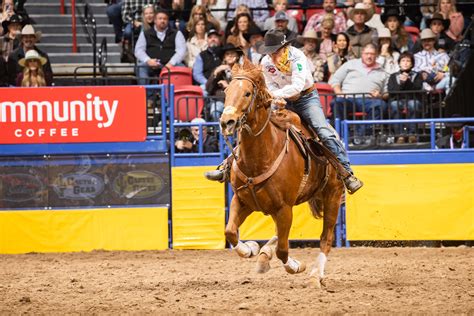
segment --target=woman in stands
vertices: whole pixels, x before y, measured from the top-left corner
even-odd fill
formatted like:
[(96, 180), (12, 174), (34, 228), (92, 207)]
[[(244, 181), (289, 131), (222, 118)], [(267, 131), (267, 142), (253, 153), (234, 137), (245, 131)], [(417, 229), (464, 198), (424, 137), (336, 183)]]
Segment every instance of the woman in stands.
[(452, 49), (456, 43), (462, 40), (462, 33), (464, 26), (464, 18), (461, 12), (457, 12), (456, 4), (455, 0), (439, 0), (437, 8), (438, 12), (446, 19), (450, 20), (449, 28), (445, 30), (445, 34), (448, 38), (448, 42), (450, 42), (449, 49)]
[(192, 30), (193, 30), (195, 25), (199, 20), (204, 19), (205, 21), (205, 25), (207, 30), (212, 29), (220, 30), (220, 24), (210, 13), (205, 6), (201, 5), (195, 5), (191, 11), (191, 15), (183, 33), (186, 39), (188, 39)]
[(19, 60), (20, 66), (24, 67), (23, 72), (19, 73), (17, 79), (17, 86), (24, 87), (39, 87), (46, 86), (46, 82), (44, 73), (43, 66), (47, 61), (44, 57), (40, 56), (36, 50), (30, 50), (26, 52), (25, 57)]
[(352, 50), (350, 46), (350, 40), (348, 35), (344, 32), (339, 32), (336, 37), (336, 41), (333, 47), (333, 53), (328, 55), (327, 62), (327, 66), (329, 75), (329, 79), (333, 75), (339, 67), (349, 60), (354, 58), (354, 55), (352, 54)]
[(185, 63), (188, 67), (192, 68), (194, 64), (197, 55), (203, 51), (207, 49), (206, 21), (205, 19), (201, 19), (194, 24), (194, 29), (190, 33), (189, 38), (186, 43), (187, 47), (187, 53), (185, 59)]
[(379, 50), (378, 52), (377, 63), (389, 74), (395, 73), (399, 70), (398, 61), (400, 53), (396, 51), (394, 51), (392, 43), (392, 39), (390, 31), (386, 28), (378, 29), (378, 44)]
[(142, 27), (142, 31), (145, 31), (153, 27), (154, 23), (155, 10), (153, 5), (149, 4), (143, 7), (142, 14), (142, 22), (143, 20)]
[[(227, 23), (225, 16), (226, 16), (226, 11), (222, 9), (227, 9), (227, 0), (197, 0), (196, 3), (198, 5), (202, 5), (206, 7), (208, 12), (212, 15), (212, 16), (220, 25), (220, 29), (224, 29), (226, 27)], [(218, 11), (212, 11), (214, 10), (220, 10)]]
[(9, 19), (2, 22), (3, 29), (4, 31), (3, 36), (0, 37), (0, 51), (3, 58), (8, 63), (8, 57), (12, 51), (16, 49), (20, 44), (20, 38), (21, 30), (24, 24), (21, 16), (14, 14)]
[(235, 28), (235, 23), (236, 19), (239, 14), (246, 13), (250, 16), (251, 16), (251, 12), (248, 6), (244, 4), (241, 4), (236, 7), (235, 12), (234, 19), (228, 22), (225, 29), (225, 33), (224, 35), (226, 39), (234, 30)]
[(332, 34), (335, 24), (334, 20), (333, 15), (326, 15), (321, 23), (321, 41), (319, 51), (319, 55), (324, 62), (326, 62), (328, 54), (331, 54), (333, 51), (334, 44), (336, 40), (336, 35)]
[(226, 41), (227, 44), (231, 44), (236, 47), (240, 47), (245, 50), (249, 48), (250, 44), (247, 41), (244, 36), (252, 25), (254, 26), (255, 24), (251, 18), (251, 16), (245, 13), (243, 13), (236, 16), (236, 26), (232, 32), (228, 37)]
[(400, 15), (399, 10), (392, 8), (387, 10), (382, 14), (381, 18), (382, 22), (385, 26), (390, 31), (392, 40), (392, 44), (397, 51), (401, 53), (406, 51), (410, 51), (413, 47), (414, 43), (413, 41), (404, 27), (404, 23), (406, 19), (405, 15)]

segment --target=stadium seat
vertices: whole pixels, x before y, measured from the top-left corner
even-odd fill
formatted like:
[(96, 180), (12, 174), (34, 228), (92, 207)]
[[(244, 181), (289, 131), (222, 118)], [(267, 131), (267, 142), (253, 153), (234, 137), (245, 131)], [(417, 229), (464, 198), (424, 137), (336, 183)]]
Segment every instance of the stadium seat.
[(301, 9), (291, 9), (287, 11), (288, 15), (294, 18), (295, 18), (296, 21), (298, 26), (298, 31), (301, 33), (303, 30), (303, 23), (304, 11)]
[(404, 26), (405, 30), (409, 33), (412, 39), (413, 43), (414, 43), (418, 40), (420, 32), (420, 31), (417, 27), (413, 26)]
[(198, 86), (190, 85), (184, 85), (175, 87), (174, 94), (174, 114), (175, 120), (183, 121), (184, 122), (188, 122), (197, 117), (201, 117), (204, 107), (204, 101), (202, 89)]
[(169, 70), (167, 68), (163, 68), (161, 72), (160, 76), (162, 80), (163, 84), (168, 84), (168, 75), (170, 79), (170, 83), (175, 85), (175, 87), (177, 86), (188, 85), (192, 85), (192, 69), (187, 67), (172, 66)]
[(331, 109), (330, 104), (334, 96), (334, 90), (328, 83), (318, 82), (314, 84), (317, 90), (320, 97), (321, 102), (324, 114), (328, 117), (332, 116), (332, 112)]

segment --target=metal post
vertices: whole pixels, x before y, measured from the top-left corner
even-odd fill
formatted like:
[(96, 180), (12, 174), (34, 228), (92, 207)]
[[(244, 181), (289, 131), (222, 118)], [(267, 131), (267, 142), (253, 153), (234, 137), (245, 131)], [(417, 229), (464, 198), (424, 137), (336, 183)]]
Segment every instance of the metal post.
[(64, 0), (61, 0), (60, 3), (60, 14), (63, 15), (65, 14), (65, 5)]
[(435, 149), (435, 123), (436, 122), (432, 121), (430, 123), (430, 135), (431, 145), (431, 149)]
[[(73, 49), (72, 47), (73, 53), (77, 53), (77, 40), (76, 35), (77, 31), (76, 26), (76, 17), (75, 4), (75, 0), (71, 0), (71, 5), (72, 25), (72, 42)], [(64, 0), (61, 0), (61, 4), (62, 6), (61, 10), (64, 10)], [(62, 14), (64, 14), (64, 11), (62, 11)]]
[(96, 22), (94, 17), (91, 22), (92, 22), (93, 34), (93, 73), (93, 77), (96, 78), (97, 70), (97, 35)]

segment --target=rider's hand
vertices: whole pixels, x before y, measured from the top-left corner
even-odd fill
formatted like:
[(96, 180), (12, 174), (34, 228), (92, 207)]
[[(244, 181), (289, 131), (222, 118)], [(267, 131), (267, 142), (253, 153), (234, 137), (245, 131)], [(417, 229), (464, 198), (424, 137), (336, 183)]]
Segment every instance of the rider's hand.
[(287, 102), (282, 98), (275, 98), (273, 101), (273, 106), (277, 108), (278, 109), (283, 109), (285, 106)]

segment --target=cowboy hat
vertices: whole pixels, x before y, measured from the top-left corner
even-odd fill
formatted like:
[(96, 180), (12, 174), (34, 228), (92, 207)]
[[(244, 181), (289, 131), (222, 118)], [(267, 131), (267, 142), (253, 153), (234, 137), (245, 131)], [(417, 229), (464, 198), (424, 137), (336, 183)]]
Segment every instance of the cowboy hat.
[(20, 66), (25, 67), (26, 62), (29, 60), (39, 60), (42, 66), (47, 63), (47, 59), (39, 55), (37, 51), (35, 50), (30, 50), (26, 52), (25, 57), (19, 60), (19, 62), (18, 62)]
[(381, 22), (385, 25), (389, 17), (393, 16), (396, 17), (402, 26), (405, 21), (406, 17), (405, 15), (401, 15), (398, 9), (396, 8), (391, 8), (383, 12), (380, 18), (381, 18)]
[(28, 35), (34, 35), (36, 38), (38, 42), (41, 38), (42, 33), (39, 31), (35, 31), (32, 25), (30, 24), (28, 24), (24, 26), (21, 32), (22, 37), (23, 36)]
[(379, 39), (384, 38), (390, 38), (391, 40), (391, 33), (389, 29), (385, 27), (381, 28), (380, 28), (376, 31), (378, 31), (378, 37)]
[(436, 34), (429, 28), (427, 28), (423, 30), (422, 31), (420, 34), (420, 38), (421, 40), (430, 39), (434, 39), (436, 38)]
[(223, 55), (227, 52), (230, 51), (234, 51), (240, 56), (244, 55), (243, 54), (241, 47), (236, 47), (232, 44), (225, 44), (222, 48), (221, 50)]
[(314, 40), (318, 41), (319, 39), (316, 32), (313, 28), (312, 28), (307, 31), (302, 34), (304, 35), (298, 35), (297, 37), (297, 41), (301, 43), (303, 43), (305, 39)]
[(3, 21), (2, 24), (3, 30), (5, 35), (8, 31), (8, 26), (13, 23), (17, 23), (21, 25), (23, 28), (24, 22), (24, 21), (22, 17), (18, 15), (14, 14), (8, 19)]
[(427, 24), (429, 28), (432, 22), (432, 21), (437, 20), (441, 21), (444, 27), (444, 30), (446, 30), (449, 28), (450, 24), (450, 20), (448, 19), (444, 19), (444, 18), (441, 13), (436, 12), (438, 13), (434, 13), (431, 19), (427, 19)]
[(259, 54), (270, 54), (274, 53), (281, 48), (291, 43), (294, 39), (287, 39), (286, 35), (282, 32), (276, 29), (272, 29), (266, 33), (264, 39), (264, 43), (260, 48)]
[(255, 25), (251, 25), (246, 33), (243, 34), (244, 39), (248, 42), (250, 42), (250, 38), (255, 35), (261, 35), (262, 37), (264, 36), (266, 31), (262, 31), (259, 27)]
[(365, 22), (369, 21), (372, 17), (374, 12), (373, 11), (372, 9), (366, 8), (364, 4), (362, 3), (357, 3), (353, 9), (349, 12), (349, 19), (353, 21), (353, 17), (355, 13), (360, 12), (361, 12), (365, 13)]

